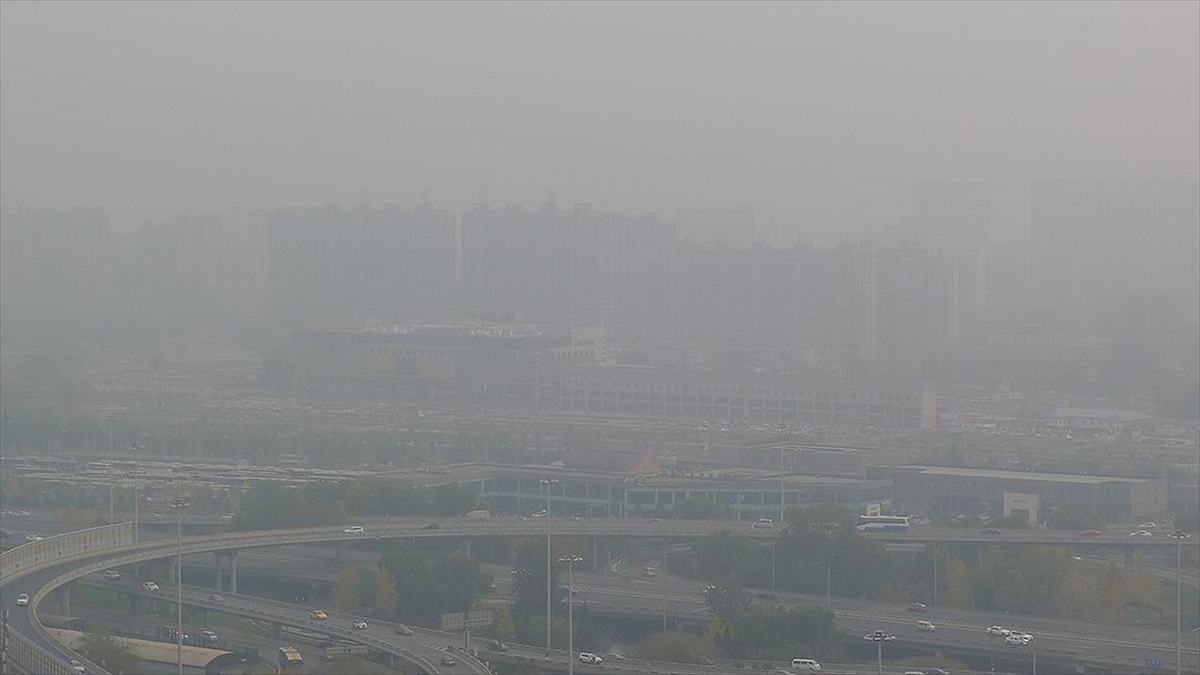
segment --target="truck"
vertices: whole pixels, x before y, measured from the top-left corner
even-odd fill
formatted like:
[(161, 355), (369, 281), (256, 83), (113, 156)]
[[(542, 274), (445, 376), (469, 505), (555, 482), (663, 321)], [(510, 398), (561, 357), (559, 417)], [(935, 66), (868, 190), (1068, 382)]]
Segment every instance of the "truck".
[(485, 509), (470, 510), (466, 515), (466, 519), (475, 521), (480, 520), (489, 520), (491, 517), (490, 510)]
[(347, 643), (335, 643), (324, 646), (321, 655), (322, 660), (330, 661), (352, 657), (366, 657), (369, 651), (366, 645)]

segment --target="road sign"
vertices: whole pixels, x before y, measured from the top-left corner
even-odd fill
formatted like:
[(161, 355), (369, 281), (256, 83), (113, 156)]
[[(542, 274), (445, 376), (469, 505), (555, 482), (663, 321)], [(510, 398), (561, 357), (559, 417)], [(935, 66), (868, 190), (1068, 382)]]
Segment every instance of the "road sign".
[(482, 610), (473, 610), (467, 613), (449, 613), (441, 615), (441, 622), (442, 630), (451, 631), (458, 631), (468, 627), (473, 628), (491, 626), (495, 621), (495, 611), (488, 609)]

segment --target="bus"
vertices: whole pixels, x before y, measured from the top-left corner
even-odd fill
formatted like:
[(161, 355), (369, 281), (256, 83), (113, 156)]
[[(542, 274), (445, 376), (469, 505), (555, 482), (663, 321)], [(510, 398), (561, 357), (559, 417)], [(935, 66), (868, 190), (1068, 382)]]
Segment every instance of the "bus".
[(303, 669), (303, 658), (299, 651), (292, 647), (281, 646), (278, 649), (279, 654), (278, 659), (278, 664), (281, 672), (295, 671), (299, 671)]
[(860, 515), (858, 519), (858, 531), (863, 532), (908, 532), (910, 525), (909, 520), (909, 516), (890, 516), (882, 515), (872, 516)]

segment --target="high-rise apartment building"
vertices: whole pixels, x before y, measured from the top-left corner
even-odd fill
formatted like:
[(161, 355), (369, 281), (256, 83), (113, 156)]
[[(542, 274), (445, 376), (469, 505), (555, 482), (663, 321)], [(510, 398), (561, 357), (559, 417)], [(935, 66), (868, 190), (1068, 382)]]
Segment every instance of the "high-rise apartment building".
[(1163, 180), (1141, 179), (1077, 179), (1034, 182), (1031, 195), (1031, 218), (1033, 234), (1039, 250), (1038, 287), (1048, 308), (1090, 319), (1099, 312), (1106, 313), (1131, 294), (1166, 293), (1194, 302), (1200, 292), (1200, 187), (1195, 178)]
[(77, 207), (67, 210), (6, 209), (0, 212), (0, 301), (8, 320), (17, 321), (21, 318), (61, 318), (95, 311), (100, 305), (99, 282), (107, 261), (109, 216), (101, 209)]

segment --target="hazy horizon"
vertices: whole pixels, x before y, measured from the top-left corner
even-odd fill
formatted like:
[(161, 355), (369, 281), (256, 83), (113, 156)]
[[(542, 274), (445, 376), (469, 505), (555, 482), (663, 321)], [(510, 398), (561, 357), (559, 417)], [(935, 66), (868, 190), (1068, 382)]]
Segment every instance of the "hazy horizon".
[(986, 181), (993, 185), (994, 235), (1002, 240), (1025, 234), (1029, 182), (1057, 177), (1196, 177), (1200, 142), (1200, 3), (966, 3), (564, 4), (386, 3), (337, 4), (51, 3), (4, 2), (0, 24), (0, 183), (5, 207), (103, 205), (119, 232), (185, 209), (212, 210), (359, 201), (415, 203), (424, 189), (441, 208), (464, 209), (484, 190), (490, 203), (541, 203), (552, 188), (557, 202), (674, 215), (680, 211), (749, 203), (759, 215), (759, 229), (785, 243), (803, 231), (819, 242), (889, 225), (909, 214), (913, 182), (928, 180)]

